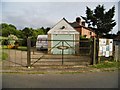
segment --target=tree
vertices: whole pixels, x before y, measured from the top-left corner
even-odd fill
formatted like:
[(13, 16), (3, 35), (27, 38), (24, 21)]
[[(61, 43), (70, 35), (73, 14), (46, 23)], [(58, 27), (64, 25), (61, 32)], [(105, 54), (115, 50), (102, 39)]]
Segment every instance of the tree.
[(50, 29), (50, 27), (48, 27), (44, 30), (46, 30), (46, 33), (44, 34), (48, 34), (47, 33)]
[(14, 26), (15, 25), (10, 24), (9, 25), (9, 26), (15, 29), (17, 28)]
[(22, 30), (23, 36), (23, 37), (28, 38), (30, 36), (32, 36), (32, 30), (30, 28), (26, 27)]
[(114, 15), (115, 11), (115, 6), (114, 6), (110, 9), (107, 11), (105, 11), (104, 5), (99, 5), (93, 10), (91, 10), (88, 6), (86, 12), (86, 17), (82, 16), (81, 17), (85, 20), (88, 25), (89, 28), (93, 29), (96, 33), (97, 35), (101, 36), (105, 34), (108, 34), (113, 28), (116, 24), (115, 20), (113, 20)]
[(1, 29), (0, 27), (0, 33), (2, 33), (2, 37), (3, 36), (7, 37), (8, 35), (12, 34), (17, 36), (19, 31), (18, 31), (14, 25), (10, 24), (9, 24), (4, 23), (0, 24)]
[(117, 35), (120, 35), (120, 31), (119, 32), (118, 30)]

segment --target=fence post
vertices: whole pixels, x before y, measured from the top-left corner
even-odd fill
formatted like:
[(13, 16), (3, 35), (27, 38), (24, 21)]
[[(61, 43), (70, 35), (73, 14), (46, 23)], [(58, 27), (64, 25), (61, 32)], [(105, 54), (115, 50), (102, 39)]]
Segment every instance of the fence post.
[(96, 38), (93, 38), (93, 65), (96, 64)]
[(96, 62), (96, 38), (94, 38), (96, 37), (92, 38), (92, 42), (91, 51), (91, 55), (90, 53), (91, 56), (90, 65), (94, 65)]
[[(62, 49), (62, 64), (63, 66), (63, 61), (64, 49)], [(62, 46), (64, 46), (64, 42), (62, 40)]]
[(115, 49), (114, 58), (115, 61), (118, 61), (118, 57), (119, 49), (118, 45), (115, 45)]
[(27, 67), (30, 68), (31, 64), (31, 51), (30, 50), (31, 46), (31, 42), (30, 38), (27, 38)]
[(92, 38), (90, 51), (90, 57), (91, 57), (90, 61), (90, 65), (94, 64), (93, 63), (93, 38)]

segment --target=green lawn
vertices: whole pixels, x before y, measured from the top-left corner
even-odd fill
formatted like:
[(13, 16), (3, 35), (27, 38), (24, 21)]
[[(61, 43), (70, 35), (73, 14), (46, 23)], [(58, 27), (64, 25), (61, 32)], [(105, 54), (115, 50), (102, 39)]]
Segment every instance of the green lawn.
[(8, 37), (6, 37), (0, 36), (0, 39), (8, 39)]
[(20, 46), (16, 49), (18, 50), (27, 51), (27, 47), (25, 46)]
[(2, 45), (2, 49), (8, 49), (6, 45)]
[[(22, 51), (27, 51), (27, 47), (26, 46), (18, 46), (18, 48), (16, 50), (22, 50)], [(2, 49), (8, 49), (8, 47), (6, 45), (2, 45)], [(15, 50), (15, 49), (14, 50)]]

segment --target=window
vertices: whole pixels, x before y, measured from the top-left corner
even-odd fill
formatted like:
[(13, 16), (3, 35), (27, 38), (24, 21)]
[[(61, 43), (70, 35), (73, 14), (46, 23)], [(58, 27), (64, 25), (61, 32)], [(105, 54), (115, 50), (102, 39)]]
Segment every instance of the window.
[(65, 26), (63, 26), (59, 29), (65, 29)]
[(92, 32), (90, 32), (90, 35), (92, 35)]

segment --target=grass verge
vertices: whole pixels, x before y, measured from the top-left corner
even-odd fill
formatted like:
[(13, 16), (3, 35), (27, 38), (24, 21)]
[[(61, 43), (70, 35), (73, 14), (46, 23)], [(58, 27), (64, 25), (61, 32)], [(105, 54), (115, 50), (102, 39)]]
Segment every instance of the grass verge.
[(119, 70), (120, 66), (120, 62), (110, 61), (103, 61), (99, 64), (94, 65), (91, 67), (99, 69), (106, 68), (118, 68)]

